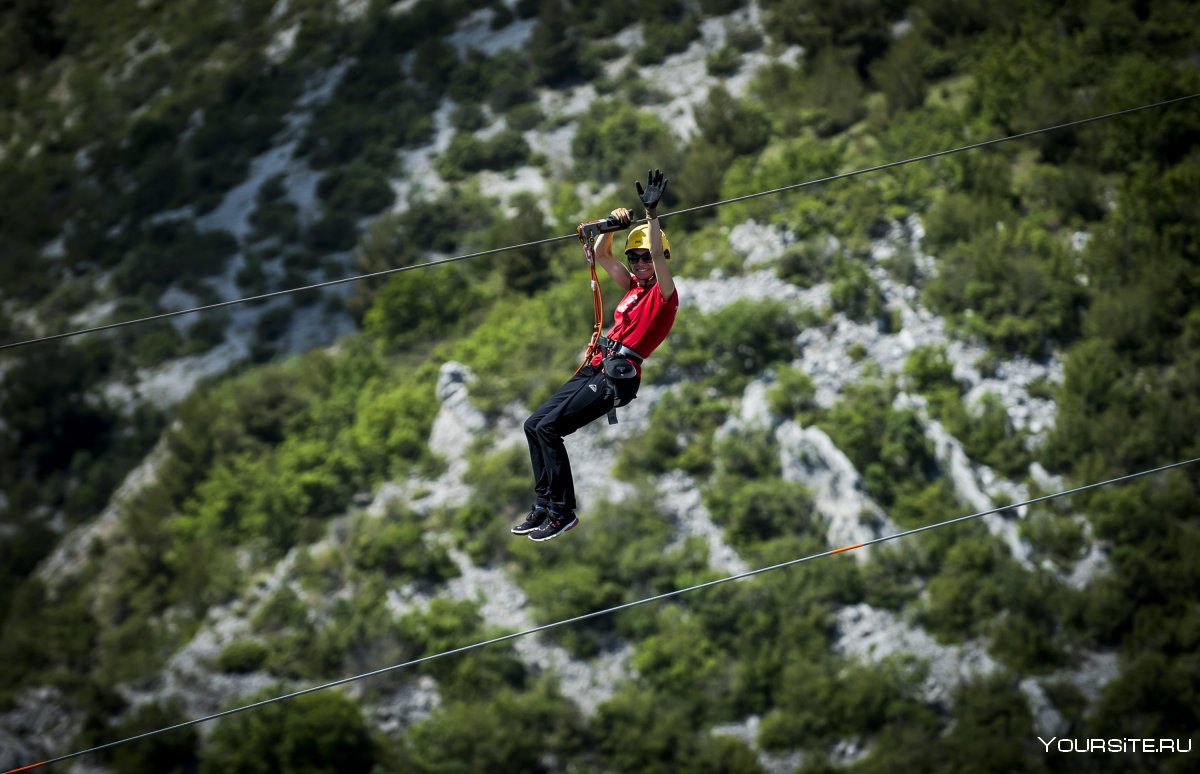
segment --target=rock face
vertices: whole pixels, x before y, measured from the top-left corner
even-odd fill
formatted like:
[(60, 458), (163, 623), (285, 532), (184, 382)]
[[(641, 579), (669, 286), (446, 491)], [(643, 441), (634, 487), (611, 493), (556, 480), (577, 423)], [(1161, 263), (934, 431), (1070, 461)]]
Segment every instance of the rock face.
[(965, 680), (997, 670), (1000, 666), (977, 644), (941, 645), (924, 631), (906, 624), (889, 611), (878, 609), (865, 604), (858, 604), (843, 608), (836, 613), (838, 636), (834, 646), (838, 653), (876, 664), (880, 663), (889, 656), (900, 653), (914, 655), (928, 665), (929, 672), (921, 688), (925, 701), (949, 707), (955, 688)]
[(81, 718), (74, 712), (64, 709), (64, 698), (59, 688), (44, 686), (27, 690), (18, 697), (14, 708), (0, 716), (0, 766), (5, 770), (27, 765), (63, 752), (59, 747), (80, 731)]
[[(553, 644), (538, 633), (511, 639), (514, 649), (523, 662), (538, 671), (547, 670), (554, 672), (561, 682), (563, 695), (573, 700), (587, 716), (593, 714), (598, 706), (611, 697), (618, 685), (633, 672), (630, 663), (633, 647), (627, 644), (618, 644), (595, 658), (588, 660), (576, 659), (561, 647)], [(460, 551), (450, 551), (461, 575), (448, 583), (447, 593), (450, 598), (480, 602), (480, 613), (489, 625), (516, 632), (533, 628), (535, 623), (529, 613), (526, 595), (502, 570), (477, 567)]]
[[(861, 478), (851, 462), (826, 433), (815, 427), (801, 428), (796, 422), (784, 422), (777, 432), (784, 478), (805, 484), (812, 492), (816, 509), (828, 520), (827, 539), (831, 548), (860, 543), (899, 531), (883, 511), (867, 494)], [(865, 552), (855, 552), (854, 556), (862, 563), (870, 556)]]
[(735, 550), (724, 541), (724, 530), (712, 521), (711, 515), (703, 503), (699, 483), (692, 477), (681, 471), (672, 471), (660, 477), (657, 482), (657, 490), (659, 506), (663, 513), (673, 519), (677, 526), (676, 545), (684, 539), (693, 536), (703, 538), (708, 548), (709, 566), (727, 575), (741, 574), (751, 569)]
[(46, 586), (51, 593), (83, 569), (90, 552), (97, 543), (102, 544), (111, 540), (120, 528), (120, 505), (146, 486), (154, 481), (159, 467), (167, 454), (166, 444), (161, 440), (144, 460), (128, 474), (111, 499), (108, 505), (95, 520), (77, 529), (66, 536), (49, 556), (44, 559), (36, 570), (36, 575)]

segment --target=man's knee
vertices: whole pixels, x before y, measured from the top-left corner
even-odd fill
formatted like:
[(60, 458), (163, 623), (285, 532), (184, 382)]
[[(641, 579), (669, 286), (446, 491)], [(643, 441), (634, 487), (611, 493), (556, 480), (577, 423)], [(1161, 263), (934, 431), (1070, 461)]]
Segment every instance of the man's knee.
[(537, 437), (544, 441), (554, 441), (562, 439), (562, 433), (555, 423), (548, 418), (544, 418), (534, 425), (534, 431)]

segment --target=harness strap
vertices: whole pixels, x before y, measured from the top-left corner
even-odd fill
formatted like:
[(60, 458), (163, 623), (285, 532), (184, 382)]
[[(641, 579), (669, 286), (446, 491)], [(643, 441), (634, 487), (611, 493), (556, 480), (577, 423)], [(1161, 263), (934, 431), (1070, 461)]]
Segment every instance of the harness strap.
[(593, 296), (594, 326), (592, 335), (583, 360), (575, 372), (576, 376), (591, 360), (602, 338), (604, 310), (602, 293), (596, 270), (594, 247), (590, 238), (586, 235), (581, 225), (577, 232), (590, 268), (590, 280)]
[(640, 364), (644, 361), (644, 357), (631, 348), (609, 338), (601, 336), (598, 342), (598, 345), (615, 355), (628, 358), (636, 363)]

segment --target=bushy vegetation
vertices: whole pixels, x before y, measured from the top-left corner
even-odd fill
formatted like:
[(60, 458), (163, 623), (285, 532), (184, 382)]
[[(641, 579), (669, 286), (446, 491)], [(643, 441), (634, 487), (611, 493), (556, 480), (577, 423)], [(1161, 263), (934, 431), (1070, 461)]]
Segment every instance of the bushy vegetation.
[[(335, 772), (349, 769), (370, 771), (379, 758), (376, 746), (356, 702), (340, 692), (326, 691), (297, 698), (285, 705), (268, 705), (260, 711), (233, 716), (219, 723), (202, 757), (201, 772), (241, 772), (301, 770), (313, 772)], [(251, 700), (279, 694), (279, 686)]]
[[(545, 623), (713, 578), (703, 541), (678, 539), (649, 475), (683, 470), (699, 480), (704, 504), (743, 558), (761, 565), (828, 549), (809, 491), (783, 478), (770, 435), (721, 431), (749, 379), (772, 371), (771, 414), (824, 428), (862, 474), (868, 494), (905, 528), (962, 513), (914, 409), (897, 408), (898, 390), (915, 393), (974, 460), (1021, 481), (1034, 457), (1075, 484), (1199, 455), (1198, 109), (1195, 102), (680, 218), (673, 230), (681, 274), (742, 271), (726, 230), (748, 219), (784, 226), (797, 240), (777, 266), (780, 278), (804, 287), (828, 281), (834, 310), (886, 329), (890, 322), (863, 257), (891, 222), (919, 214), (936, 270), (920, 283), (925, 302), (1001, 359), (1064, 357), (1065, 381), (1037, 389), (1058, 404), (1057, 424), (1035, 454), (994, 395), (968, 405), (942, 350), (917, 350), (898, 379), (869, 376), (820, 411), (811, 380), (790, 367), (797, 333), (816, 318), (781, 303), (733, 304), (707, 316), (687, 307), (647, 374), (666, 388), (643, 435), (620, 443), (615, 466), (640, 493), (626, 503), (587, 503), (583, 528), (548, 546), (513, 540), (503, 526), (529, 506), (525, 450), (472, 450), (467, 504), (422, 516), (402, 505), (376, 518), (352, 506), (384, 480), (441, 470), (427, 448), (438, 363), (460, 359), (477, 373), (471, 397), (490, 417), (546, 397), (574, 368), (591, 323), (577, 247), (553, 246), (366, 283), (351, 308), (365, 330), (330, 351), (247, 369), (205, 385), (169, 415), (117, 407), (104, 386), (140, 369), (220, 342), (229, 318), (218, 316), (5, 353), (0, 391), (0, 615), (0, 708), (31, 686), (55, 685), (83, 715), (80, 743), (95, 744), (185, 719), (170, 702), (128, 708), (115, 686), (140, 690), (218, 604), (245, 605), (250, 631), (215, 658), (214, 669), (306, 682), (374, 668), (495, 636), (474, 603), (443, 600), (397, 615), (396, 588), (438, 589), (457, 572), (440, 532), (477, 562), (507, 569)], [(301, 274), (352, 247), (364, 272), (403, 266), (440, 254), (545, 238), (581, 216), (577, 183), (624, 185), (658, 165), (673, 176), (666, 208), (700, 204), (1197, 91), (1195, 10), (1184, 2), (1021, 3), (760, 0), (769, 54), (796, 43), (802, 55), (758, 69), (740, 96), (719, 85), (695, 108), (696, 132), (683, 141), (659, 110), (667, 97), (638, 70), (693, 45), (704, 15), (736, 10), (727, 0), (660, 3), (649, 9), (643, 45), (625, 52), (609, 36), (634, 22), (626, 3), (435, 1), (367, 4), (357, 19), (332, 1), (15, 4), (0, 26), (0, 333), (7, 342), (67, 326), (74, 315), (117, 297), (112, 319), (155, 313), (168, 286), (213, 301), (208, 281), (242, 251), (241, 289), (263, 293), (278, 255)], [(711, 728), (759, 716), (758, 749), (803, 752), (808, 770), (1039, 770), (1078, 766), (1044, 757), (1020, 682), (1037, 676), (1077, 737), (1193, 737), (1198, 726), (1196, 477), (1180, 470), (1033, 511), (1019, 526), (1041, 564), (1023, 568), (981, 523), (940, 530), (854, 561), (804, 565), (545, 634), (581, 658), (631, 643), (633, 669), (589, 720), (549, 676), (531, 673), (508, 647), (422, 665), (437, 684), (441, 707), (391, 740), (372, 735), (354, 700), (330, 691), (223, 720), (206, 743), (187, 732), (117, 749), (104, 761), (118, 771), (471, 770), (757, 771), (756, 749)], [(833, 654), (836, 610), (859, 601), (891, 610), (947, 642), (980, 641), (1003, 668), (965, 685), (948, 707), (926, 703), (921, 665), (893, 659), (874, 665)], [(575, 131), (567, 172), (544, 199), (513, 197), (509, 216), (470, 184), (471, 173), (542, 161), (520, 133), (570, 119), (542, 114), (535, 88), (592, 81), (602, 95)], [(311, 219), (270, 179), (251, 202), (249, 243), (191, 224), (246, 178), (252, 159), (287, 137), (320, 178)], [(66, 527), (95, 515), (170, 419), (155, 481), (120, 508), (118, 537), (94, 545), (70, 577), (52, 583), (30, 575)], [(391, 208), (399, 151), (428, 143), (443, 95), (454, 101), (456, 136), (437, 164), (450, 188), (427, 187), (360, 234), (363, 219)], [(485, 7), (496, 25), (533, 20), (528, 45), (493, 55), (458, 49), (445, 38), (466, 15)], [(1091, 706), (1065, 676), (1088, 650), (1117, 651), (1123, 669)], [(1109, 569), (1078, 590), (1064, 583), (1089, 532), (1109, 547)], [(710, 73), (733, 74), (763, 36), (741, 29), (705, 62)], [(290, 554), (295, 579), (258, 600), (250, 581)], [(1161, 761), (1114, 756), (1087, 762), (1113, 770), (1154, 769)], [(258, 322), (264, 341), (283, 335), (291, 306)], [(832, 746), (851, 741), (867, 752), (849, 767), (831, 759)], [(601, 62), (632, 55), (625, 74), (596, 81)], [(291, 53), (267, 55), (279, 30), (295, 26)], [(509, 128), (485, 141), (470, 134), (501, 116)]]
[(988, 393), (975, 405), (968, 407), (963, 400), (962, 387), (954, 375), (944, 348), (925, 347), (916, 349), (909, 357), (904, 370), (909, 390), (925, 396), (930, 415), (942, 422), (946, 429), (961, 442), (968, 455), (1013, 478), (1020, 479), (1025, 475), (1032, 460), (1025, 433), (1016, 430), (1002, 401), (993, 393)]
[(711, 314), (701, 315), (688, 310), (681, 312), (671, 336), (655, 359), (664, 370), (676, 370), (694, 380), (701, 380), (716, 387), (724, 396), (738, 395), (754, 375), (769, 367), (790, 361), (795, 355), (794, 339), (810, 316), (800, 313), (784, 302), (758, 302), (739, 300)]

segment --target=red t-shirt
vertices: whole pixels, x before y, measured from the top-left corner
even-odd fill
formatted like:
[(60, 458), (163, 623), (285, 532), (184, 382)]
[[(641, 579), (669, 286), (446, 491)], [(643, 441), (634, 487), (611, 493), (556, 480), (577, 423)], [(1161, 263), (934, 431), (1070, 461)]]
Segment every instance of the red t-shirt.
[[(678, 288), (668, 300), (663, 298), (659, 284), (655, 282), (645, 289), (633, 280), (631, 289), (627, 292), (614, 311), (614, 323), (606, 334), (607, 338), (632, 349), (645, 359), (664, 341), (672, 327), (678, 307)], [(604, 351), (598, 348), (589, 364), (599, 367), (603, 358)], [(642, 369), (636, 364), (639, 375)]]

